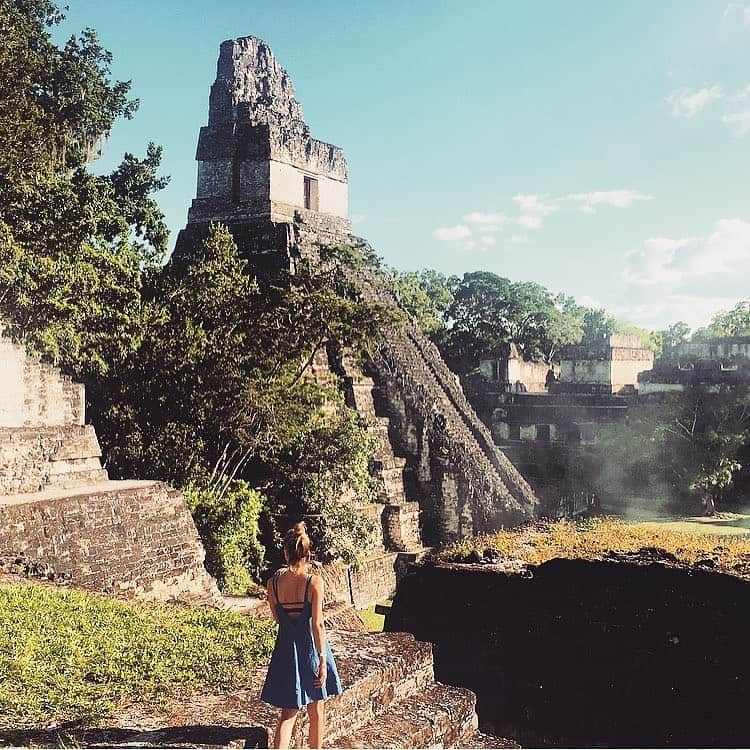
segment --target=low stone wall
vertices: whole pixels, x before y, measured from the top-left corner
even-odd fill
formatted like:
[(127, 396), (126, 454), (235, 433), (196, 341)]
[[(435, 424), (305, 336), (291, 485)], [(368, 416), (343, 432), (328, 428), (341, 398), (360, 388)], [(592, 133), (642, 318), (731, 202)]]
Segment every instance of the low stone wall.
[(434, 642), (436, 680), (469, 688), (477, 693), (480, 724), (484, 729), (517, 737), (523, 746), (748, 746), (745, 712), (750, 692), (748, 684), (747, 619), (750, 614), (750, 581), (705, 569), (629, 561), (554, 560), (543, 565), (504, 572), (493, 566), (417, 566), (401, 581), (385, 630), (410, 632), (418, 639)]
[(48, 486), (59, 487), (74, 487), (80, 484), (107, 480), (107, 475), (100, 465), (101, 452), (93, 426), (68, 425), (55, 427), (40, 427), (0, 428), (0, 496), (17, 493), (36, 492)]
[(326, 585), (326, 602), (346, 602), (358, 609), (366, 608), (393, 596), (396, 591), (399, 579), (405, 574), (408, 564), (415, 559), (418, 553), (383, 553), (378, 555), (374, 555), (362, 561), (357, 569), (339, 564), (327, 565), (323, 567), (323, 574)]
[(64, 490), (0, 497), (0, 558), (10, 560), (19, 556), (32, 565), (42, 564), (54, 574), (68, 579), (72, 586), (132, 597), (167, 599), (180, 598), (218, 603), (219, 595), (215, 583), (203, 567), (204, 552), (191, 516), (180, 493), (159, 482), (126, 481), (104, 483), (76, 491)]

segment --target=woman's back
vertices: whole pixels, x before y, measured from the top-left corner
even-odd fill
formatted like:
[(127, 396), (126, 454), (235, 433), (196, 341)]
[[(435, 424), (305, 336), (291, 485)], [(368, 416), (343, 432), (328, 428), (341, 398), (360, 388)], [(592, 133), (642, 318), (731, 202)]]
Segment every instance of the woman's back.
[[(303, 616), (306, 604), (311, 604), (310, 593), (310, 581), (312, 576), (308, 568), (298, 573), (287, 568), (283, 568), (275, 575), (273, 584), (277, 605), (293, 620)], [(307, 609), (308, 616), (312, 610)]]

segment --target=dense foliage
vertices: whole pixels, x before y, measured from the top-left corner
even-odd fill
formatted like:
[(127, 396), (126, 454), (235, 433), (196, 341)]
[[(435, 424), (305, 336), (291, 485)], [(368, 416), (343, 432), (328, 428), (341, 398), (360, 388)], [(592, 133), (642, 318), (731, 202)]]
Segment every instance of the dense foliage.
[(2, 0), (0, 7), (0, 72), (0, 288), (0, 317), (30, 349), (67, 367), (79, 379), (97, 378), (117, 366), (137, 344), (141, 333), (140, 296), (143, 269), (154, 265), (166, 250), (167, 233), (161, 212), (151, 194), (165, 186), (167, 179), (157, 175), (162, 150), (150, 143), (143, 160), (129, 154), (111, 175), (97, 177), (88, 172), (85, 164), (96, 155), (100, 139), (107, 135), (118, 117), (132, 117), (138, 102), (127, 98), (131, 83), (109, 81), (111, 55), (101, 47), (92, 29), (71, 38), (62, 50), (52, 43), (48, 28), (62, 18), (58, 8), (46, 0)]
[(255, 590), (265, 566), (265, 548), (260, 539), (260, 517), (269, 504), (263, 495), (243, 481), (235, 480), (225, 484), (219, 481), (208, 486), (188, 485), (184, 490), (185, 499), (190, 509), (203, 542), (206, 553), (205, 565), (215, 578), (220, 589), (228, 594), (245, 595)]
[(7, 729), (56, 725), (69, 722), (92, 725), (106, 718), (121, 700), (155, 703), (187, 691), (205, 689), (226, 690), (249, 685), (255, 663), (269, 659), (276, 628), (270, 620), (258, 620), (216, 609), (158, 604), (133, 604), (83, 592), (36, 586), (0, 585), (0, 672), (3, 676), (0, 694), (0, 728)]
[[(352, 561), (367, 539), (367, 524), (361, 515), (337, 501), (343, 494), (365, 503), (374, 495), (367, 466), (374, 448), (363, 423), (344, 405), (336, 389), (326, 387), (308, 378), (312, 357), (325, 341), (336, 340), (341, 346), (364, 347), (394, 318), (385, 307), (353, 301), (344, 284), (342, 265), (353, 262), (347, 249), (329, 249), (324, 264), (299, 263), (295, 273), (261, 290), (239, 253), (228, 229), (219, 225), (212, 227), (206, 240), (178, 263), (171, 263), (150, 279), (143, 296), (144, 328), (141, 345), (106, 382), (95, 403), (104, 406), (95, 415), (114, 475), (156, 476), (181, 486), (191, 485), (196, 494), (195, 510), (209, 554), (208, 568), (232, 590), (246, 586), (234, 563), (242, 557), (256, 577), (264, 562), (257, 538), (274, 547), (274, 527), (286, 528), (301, 517), (309, 518), (317, 546), (324, 557)], [(246, 515), (247, 491), (223, 493), (234, 478), (248, 481), (268, 498), (263, 509)]]

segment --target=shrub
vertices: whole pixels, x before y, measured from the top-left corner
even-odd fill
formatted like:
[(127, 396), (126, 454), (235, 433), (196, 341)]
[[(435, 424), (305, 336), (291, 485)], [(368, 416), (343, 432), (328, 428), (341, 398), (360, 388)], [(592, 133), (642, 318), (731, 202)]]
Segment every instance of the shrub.
[(266, 502), (266, 497), (243, 481), (233, 481), (223, 489), (209, 489), (192, 484), (185, 488), (184, 494), (206, 550), (206, 568), (217, 580), (219, 587), (226, 593), (243, 595), (255, 589), (265, 562), (265, 549), (259, 538), (259, 519)]

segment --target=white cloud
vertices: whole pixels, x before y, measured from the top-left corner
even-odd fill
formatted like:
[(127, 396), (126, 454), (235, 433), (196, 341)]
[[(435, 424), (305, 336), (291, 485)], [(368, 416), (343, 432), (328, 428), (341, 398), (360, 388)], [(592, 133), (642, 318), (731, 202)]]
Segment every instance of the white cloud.
[(495, 245), (496, 241), (494, 237), (490, 235), (483, 235), (480, 240), (481, 244), (485, 246), (491, 246)]
[(685, 87), (675, 90), (666, 98), (666, 102), (671, 106), (672, 115), (677, 118), (681, 118), (690, 119), (702, 112), (705, 107), (723, 97), (723, 93), (720, 86), (715, 85), (695, 90)]
[(469, 250), (473, 249), (477, 247), (477, 245), (476, 241), (472, 240), (468, 240), (468, 241), (464, 243), (463, 248)]
[(558, 210), (558, 206), (551, 202), (549, 195), (522, 194), (518, 194), (513, 197), (513, 201), (519, 208), (520, 215), (517, 220), (518, 224), (529, 229), (539, 229), (542, 225), (544, 219), (551, 214)]
[(438, 227), (433, 232), (433, 236), (440, 241), (455, 241), (467, 238), (471, 236), (471, 230), (466, 225), (457, 225), (450, 227)]
[(741, 103), (749, 99), (750, 99), (750, 83), (745, 88), (738, 91), (730, 97), (730, 101), (737, 103)]
[(480, 234), (489, 234), (498, 232), (502, 230), (502, 226), (494, 224), (485, 224), (478, 227)]
[(664, 238), (652, 238), (645, 241), (642, 247), (627, 254), (623, 277), (626, 283), (632, 286), (660, 286), (659, 296), (680, 292), (681, 287), (712, 289), (722, 282), (726, 287), (739, 276), (744, 278), (750, 271), (750, 223), (737, 219), (722, 219), (717, 221), (711, 234), (704, 237), (690, 237), (678, 239)]
[(683, 320), (692, 326), (705, 325), (718, 310), (730, 308), (739, 299), (747, 296), (747, 279), (750, 274), (750, 222), (734, 218), (717, 220), (710, 231), (701, 236), (688, 236), (680, 238), (658, 237), (648, 239), (638, 248), (627, 254), (622, 275), (623, 283), (619, 300), (608, 300), (607, 308), (616, 316), (647, 327), (662, 327), (678, 320)]
[(723, 115), (721, 119), (734, 137), (743, 137), (750, 134), (750, 109), (742, 111)]
[(595, 213), (596, 206), (603, 205), (619, 208), (627, 208), (637, 201), (650, 200), (654, 197), (635, 190), (619, 189), (617, 190), (601, 191), (597, 191), (586, 193), (577, 193), (569, 194), (563, 198), (578, 203), (581, 211), (585, 213)]
[(525, 235), (520, 235), (516, 234), (511, 236), (510, 241), (514, 244), (526, 244), (529, 242), (529, 238)]
[(744, 24), (746, 27), (750, 28), (750, 5), (746, 7), (745, 6), (743, 13), (743, 20)]
[(463, 216), (463, 220), (468, 223), (481, 225), (500, 226), (509, 221), (508, 217), (502, 213), (494, 213), (472, 212)]

